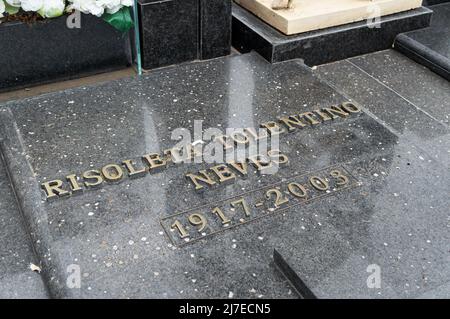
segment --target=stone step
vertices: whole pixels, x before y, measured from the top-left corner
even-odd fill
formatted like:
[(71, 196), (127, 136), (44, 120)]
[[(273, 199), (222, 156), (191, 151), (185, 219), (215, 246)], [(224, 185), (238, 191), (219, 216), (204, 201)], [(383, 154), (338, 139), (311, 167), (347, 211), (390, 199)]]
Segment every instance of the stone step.
[(357, 22), (316, 31), (307, 32), (296, 35), (287, 36), (273, 28), (246, 10), (237, 5), (233, 5), (233, 32), (232, 42), (234, 47), (241, 52), (249, 52), (253, 49), (270, 62), (279, 62), (294, 59), (303, 59), (307, 65), (313, 66), (372, 52), (391, 48), (396, 36), (400, 33), (427, 27), (430, 23), (431, 11), (424, 7), (396, 14), (385, 16), (380, 19), (380, 27), (369, 27), (366, 21)]
[(424, 0), (424, 4), (422, 5), (430, 6), (439, 4), (447, 2), (450, 2), (450, 0)]
[(450, 81), (450, 3), (444, 3), (429, 7), (434, 11), (433, 15), (432, 22), (429, 28), (409, 32), (398, 35), (394, 44), (394, 48), (406, 55), (408, 57), (430, 69)]

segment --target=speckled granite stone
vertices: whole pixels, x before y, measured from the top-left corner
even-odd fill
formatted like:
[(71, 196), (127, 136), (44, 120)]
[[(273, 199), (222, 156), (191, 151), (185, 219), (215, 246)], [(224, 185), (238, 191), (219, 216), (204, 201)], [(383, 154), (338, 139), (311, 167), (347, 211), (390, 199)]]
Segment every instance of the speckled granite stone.
[(0, 299), (21, 298), (29, 298), (36, 299), (47, 298), (47, 291), (39, 274), (34, 272), (30, 268), (30, 263), (39, 264), (33, 252), (31, 242), (31, 238), (24, 224), (24, 221), (20, 212), (3, 163), (2, 157), (0, 155), (0, 223), (1, 227), (0, 242)]
[[(67, 80), (104, 72), (125, 68), (131, 65), (131, 51), (129, 33), (123, 34), (101, 19), (95, 16), (82, 14), (81, 19), (81, 28), (68, 29), (66, 25), (66, 16), (39, 22), (31, 25), (19, 22), (0, 23), (0, 41), (1, 45), (0, 56), (0, 92), (58, 81)], [(62, 40), (65, 44), (61, 45)]]
[(199, 59), (204, 60), (229, 55), (231, 50), (231, 0), (169, 0), (165, 1), (147, 0), (139, 0), (138, 5), (140, 23), (142, 62), (144, 69), (150, 69), (187, 62)]
[[(422, 112), (405, 114), (403, 120), (419, 122), (413, 132), (419, 138), (409, 139), (406, 132), (383, 123), (374, 113), (373, 101), (378, 97), (363, 88), (344, 97), (297, 60), (272, 65), (255, 53), (160, 70), (137, 79), (126, 79), (5, 104), (0, 108), (2, 150), (43, 267), (43, 272), (53, 297), (76, 297), (239, 298), (290, 298), (298, 296), (273, 261), (273, 249), (280, 251), (318, 297), (415, 297), (435, 291), (447, 282), (450, 272), (448, 260), (448, 200), (450, 172), (422, 148), (430, 139), (445, 136), (447, 127), (442, 123), (429, 118)], [(75, 196), (50, 202), (44, 201), (39, 185), (42, 181), (140, 156), (148, 152), (159, 152), (173, 145), (170, 134), (177, 127), (193, 128), (194, 120), (204, 120), (203, 128), (258, 126), (262, 122), (339, 103), (351, 98), (363, 105), (363, 112), (342, 120), (337, 120), (281, 136), (280, 150), (289, 156), (291, 162), (275, 175), (261, 176), (251, 172), (247, 179), (240, 179), (235, 183), (197, 193), (185, 179), (183, 174), (211, 166), (207, 164), (178, 165), (139, 179), (129, 179)], [(179, 248), (173, 246), (160, 224), (160, 219), (181, 211), (234, 196), (282, 181), (295, 175), (315, 172), (341, 162), (362, 184), (232, 229)], [(366, 285), (368, 265), (376, 263), (382, 267), (382, 289), (369, 289)], [(67, 267), (72, 264), (80, 266), (82, 277), (80, 289), (67, 288)], [(391, 112), (402, 98), (380, 90), (381, 101), (375, 105)], [(431, 123), (436, 130), (427, 131)]]
[(433, 15), (431, 24), (429, 28), (404, 33), (397, 36), (394, 44), (394, 48), (406, 55), (406, 56), (423, 65), (450, 81), (450, 3), (444, 3), (430, 7), (433, 11)]
[(423, 67), (403, 57), (399, 53), (390, 50), (325, 65), (318, 68), (317, 74), (344, 95), (350, 96), (366, 106), (369, 111), (393, 131), (428, 153), (433, 158), (444, 165), (447, 169), (450, 168), (450, 161), (449, 152), (450, 148), (449, 111), (450, 83), (444, 80)]
[(423, 28), (429, 26), (432, 11), (424, 7), (400, 13), (382, 17), (380, 21), (380, 28), (368, 28), (366, 21), (358, 22), (330, 28), (288, 36), (284, 35), (241, 7), (235, 4), (233, 8), (233, 35), (232, 42), (234, 47), (241, 52), (249, 52), (253, 49), (271, 62), (278, 62), (293, 59), (303, 59), (307, 65), (312, 66), (339, 60), (363, 54), (391, 48), (396, 36), (400, 33)]
[(443, 3), (448, 2), (450, 1), (450, 0), (424, 0), (424, 5), (425, 5), (429, 6)]

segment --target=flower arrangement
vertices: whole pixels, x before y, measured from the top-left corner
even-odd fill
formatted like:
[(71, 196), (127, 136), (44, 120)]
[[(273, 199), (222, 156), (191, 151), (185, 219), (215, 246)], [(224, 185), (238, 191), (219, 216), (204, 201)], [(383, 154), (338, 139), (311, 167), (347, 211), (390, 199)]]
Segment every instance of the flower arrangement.
[(35, 15), (42, 19), (58, 17), (76, 10), (86, 14), (91, 14), (102, 18), (120, 30), (125, 31), (132, 27), (132, 22), (129, 9), (133, 4), (134, 0), (0, 0), (0, 23), (3, 18), (30, 14)]

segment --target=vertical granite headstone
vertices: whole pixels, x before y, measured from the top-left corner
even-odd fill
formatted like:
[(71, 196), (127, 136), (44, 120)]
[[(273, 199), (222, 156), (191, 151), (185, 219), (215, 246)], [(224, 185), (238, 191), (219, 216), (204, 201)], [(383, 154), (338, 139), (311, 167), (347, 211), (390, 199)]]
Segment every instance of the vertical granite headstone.
[(231, 49), (231, 0), (171, 0), (165, 1), (139, 0), (139, 10), (142, 58), (143, 69), (150, 69), (200, 59), (208, 59), (228, 55)]
[(230, 54), (231, 42), (231, 23), (232, 19), (231, 14), (231, 0), (200, 0), (200, 11), (201, 23), (200, 32), (201, 59), (209, 59), (227, 55)]

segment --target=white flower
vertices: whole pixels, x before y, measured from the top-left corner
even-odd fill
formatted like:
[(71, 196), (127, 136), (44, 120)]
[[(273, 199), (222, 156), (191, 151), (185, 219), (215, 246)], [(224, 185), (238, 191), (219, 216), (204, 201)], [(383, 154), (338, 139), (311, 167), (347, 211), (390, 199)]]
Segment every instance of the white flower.
[(21, 6), (24, 11), (32, 11), (36, 12), (41, 9), (44, 3), (44, 0), (21, 0)]
[(133, 6), (133, 2), (135, 1), (132, 0), (121, 0), (121, 4), (124, 6), (131, 7), (129, 6)]
[(3, 1), (4, 0), (0, 0), (0, 18), (4, 17), (3, 16), (4, 11), (5, 13), (5, 5)]
[(104, 12), (104, 8), (100, 2), (101, 1), (89, 0), (69, 0), (72, 4), (67, 7), (70, 9), (74, 9), (86, 14), (91, 14), (100, 17), (102, 16)]
[(64, 0), (45, 0), (42, 7), (38, 12), (42, 17), (47, 18), (52, 18), (60, 16), (64, 13), (65, 5)]
[(97, 3), (101, 4), (101, 5), (107, 9), (111, 9), (116, 7), (116, 6), (120, 5), (120, 0), (97, 0)]
[(111, 8), (107, 8), (107, 13), (112, 14), (116, 13), (117, 12), (121, 9), (122, 9), (123, 6), (119, 4), (119, 5), (116, 6)]
[(5, 0), (8, 4), (14, 7), (20, 7), (21, 5), (21, 0)]
[(98, 4), (99, 3), (106, 9), (107, 13), (112, 14), (116, 13), (118, 11), (123, 7), (121, 4), (121, 0), (97, 0)]

